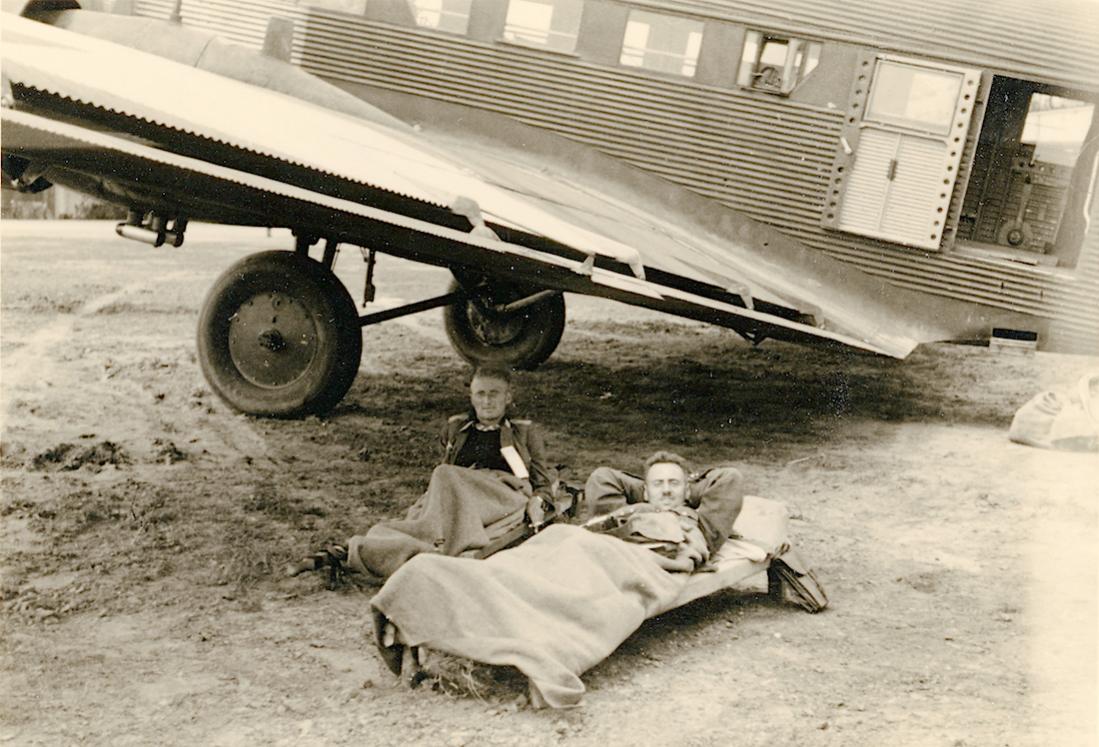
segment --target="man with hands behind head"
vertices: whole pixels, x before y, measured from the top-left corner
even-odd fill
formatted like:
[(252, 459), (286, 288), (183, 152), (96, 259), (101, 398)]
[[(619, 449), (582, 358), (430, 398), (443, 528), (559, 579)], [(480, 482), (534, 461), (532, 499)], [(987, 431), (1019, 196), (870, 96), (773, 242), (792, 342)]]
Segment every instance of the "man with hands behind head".
[(706, 545), (706, 557), (712, 557), (731, 534), (733, 525), (742, 508), (744, 492), (742, 474), (730, 466), (717, 466), (692, 475), (685, 460), (677, 454), (667, 451), (657, 451), (646, 460), (644, 478), (608, 467), (599, 467), (589, 476), (585, 488), (586, 501), (593, 516), (619, 510), (624, 506), (646, 504), (658, 509), (675, 510), (678, 506), (692, 509), (697, 515), (697, 524)]

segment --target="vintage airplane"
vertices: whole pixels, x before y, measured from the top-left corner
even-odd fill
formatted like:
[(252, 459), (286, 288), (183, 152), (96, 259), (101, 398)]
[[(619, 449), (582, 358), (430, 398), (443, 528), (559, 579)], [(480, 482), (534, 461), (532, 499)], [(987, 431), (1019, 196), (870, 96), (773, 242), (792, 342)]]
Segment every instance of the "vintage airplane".
[[(1022, 305), (967, 303), (923, 294), (914, 282), (894, 283), (858, 267), (700, 193), (591, 147), (477, 107), (454, 110), (446, 102), (420, 112), (424, 126), (413, 126), (285, 61), (221, 41), (209, 33), (154, 19), (86, 11), (66, 0), (3, 3), (3, 186), (33, 192), (58, 183), (129, 207), (130, 216), (117, 233), (156, 245), (182, 245), (189, 220), (292, 228), (296, 250), (252, 255), (227, 270), (213, 287), (202, 310), (198, 336), (199, 361), (212, 388), (232, 407), (249, 414), (291, 416), (323, 411), (342, 399), (359, 368), (363, 326), (444, 305), (448, 336), (466, 359), (534, 368), (554, 352), (565, 323), (564, 292), (597, 295), (727, 327), (755, 343), (769, 338), (840, 345), (902, 358), (923, 341), (986, 339), (996, 326), (1026, 336), (1049, 327), (1049, 320)], [(965, 125), (966, 101), (989, 89), (978, 69), (953, 73), (929, 62), (913, 70), (870, 56), (866, 72), (925, 97), (924, 104), (885, 101), (880, 107), (898, 121), (854, 123), (832, 168), (838, 186), (847, 167), (854, 187), (835, 191), (830, 228), (871, 235), (895, 217), (871, 199), (876, 188), (913, 200), (909, 162), (957, 171), (969, 128), (959, 123), (958, 146), (925, 131), (922, 139), (889, 130), (942, 110)], [(450, 268), (456, 281), (447, 294), (363, 317), (331, 269), (340, 243), (363, 247), (368, 263), (365, 298), (372, 298), (376, 251)], [(820, 63), (820, 45), (798, 48), (787, 37), (777, 53), (771, 37), (759, 37), (748, 87), (783, 94)], [(940, 187), (945, 197), (927, 221), (931, 239), (896, 239), (910, 246), (928, 245), (945, 237), (944, 217), (963, 197)], [(1087, 273), (1078, 282), (1085, 335), (1095, 327), (1094, 279)], [(1093, 203), (1079, 169), (1067, 204), (1087, 214)], [(1024, 203), (1013, 225), (1022, 242), (1035, 234)], [(1084, 228), (1083, 268), (1099, 257), (1093, 230)], [(882, 184), (860, 172), (859, 164), (882, 165)], [(870, 155), (878, 145), (894, 154), (879, 164)], [(372, 27), (395, 29), (395, 18), (380, 18)], [(310, 247), (323, 241), (320, 260), (309, 258)], [(862, 224), (877, 210), (877, 230)], [(412, 7), (388, 0), (377, 7)], [(348, 20), (323, 10), (322, 19)]]

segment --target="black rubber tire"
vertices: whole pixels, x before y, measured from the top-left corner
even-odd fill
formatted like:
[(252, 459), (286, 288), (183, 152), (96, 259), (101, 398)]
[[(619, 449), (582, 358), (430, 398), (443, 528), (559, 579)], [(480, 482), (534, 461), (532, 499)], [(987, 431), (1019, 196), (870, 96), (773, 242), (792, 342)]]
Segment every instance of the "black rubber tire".
[[(498, 365), (527, 370), (534, 369), (550, 357), (560, 342), (565, 326), (565, 302), (562, 294), (558, 294), (514, 313), (507, 321), (514, 327), (514, 333), (505, 341), (491, 341), (477, 331), (474, 319), (478, 313), (472, 300), (452, 304), (444, 308), (444, 324), (450, 342), (458, 354), (473, 365)], [(523, 296), (524, 292), (506, 294), (512, 297), (498, 300), (513, 300)], [(450, 290), (457, 290), (461, 287), (455, 281)]]
[(358, 370), (362, 351), (362, 334), (356, 307), (345, 287), (325, 265), (293, 252), (271, 251), (247, 256), (222, 273), (208, 294), (199, 319), (197, 338), (198, 355), (203, 373), (214, 392), (232, 408), (248, 415), (291, 418), (323, 413), (339, 402), (348, 390)]

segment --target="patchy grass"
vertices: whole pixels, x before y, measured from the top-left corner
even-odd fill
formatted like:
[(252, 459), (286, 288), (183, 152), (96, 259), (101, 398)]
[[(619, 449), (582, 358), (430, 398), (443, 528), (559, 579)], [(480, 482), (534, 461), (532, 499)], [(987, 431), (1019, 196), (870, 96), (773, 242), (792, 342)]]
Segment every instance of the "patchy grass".
[[(722, 743), (733, 732), (747, 744), (1057, 743), (1020, 739), (1043, 712), (1019, 646), (1040, 652), (1041, 612), (1045, 587), (1033, 564), (1062, 547), (1088, 548), (1072, 538), (1094, 524), (1093, 501), (1062, 497), (1059, 472), (1038, 470), (1045, 455), (1007, 446), (1002, 436), (1015, 410), (1042, 388), (1067, 387), (1094, 360), (1002, 355), (975, 348), (928, 346), (903, 361), (769, 342), (755, 349), (724, 330), (667, 319), (634, 323), (577, 314), (555, 356), (537, 371), (518, 373), (515, 412), (543, 425), (551, 460), (569, 465), (568, 479), (579, 483), (600, 463), (638, 469), (648, 452), (671, 445), (698, 466), (729, 460), (743, 467), (756, 492), (791, 502), (794, 534), (833, 599), (833, 609), (814, 618), (760, 599), (720, 594), (645, 624), (616, 654), (586, 675), (589, 703), (575, 715), (498, 713), (494, 698), (515, 699), (526, 687), (489, 668), (451, 660), (428, 684), (451, 698), (363, 685), (375, 660), (364, 642), (370, 590), (350, 587), (329, 595), (322, 573), (283, 578), (282, 566), (403, 512), (421, 493), (440, 454), (438, 439), (445, 416), (465, 410), (468, 370), (439, 336), (402, 322), (369, 328), (363, 368), (344, 401), (326, 416), (296, 421), (258, 420), (229, 412), (202, 381), (191, 341), (200, 298), (237, 246), (187, 247), (190, 254), (103, 243), (98, 265), (81, 264), (89, 284), (66, 296), (48, 267), (86, 255), (69, 244), (24, 251), (36, 270), (18, 282), (5, 263), (5, 335), (25, 344), (24, 366), (5, 380), (6, 420), (0, 448), (0, 600), (8, 692), (3, 717), (51, 743), (155, 741), (167, 733), (193, 744), (278, 739), (324, 742), (531, 744), (639, 741)], [(72, 332), (52, 343), (28, 334), (71, 311)], [(1031, 557), (1025, 545), (1039, 526), (1056, 520), (1056, 544)], [(93, 296), (138, 285), (98, 315), (79, 314)], [(910, 724), (934, 724), (938, 732), (916, 734)], [(97, 713), (87, 727), (74, 717)]]

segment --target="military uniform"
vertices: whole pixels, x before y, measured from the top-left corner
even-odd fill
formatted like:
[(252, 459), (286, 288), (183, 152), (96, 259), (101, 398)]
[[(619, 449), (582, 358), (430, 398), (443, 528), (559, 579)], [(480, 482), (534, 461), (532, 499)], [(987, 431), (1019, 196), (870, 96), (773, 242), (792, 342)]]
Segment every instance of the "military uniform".
[[(689, 493), (686, 506), (697, 510), (701, 530), (705, 538), (711, 557), (732, 533), (732, 527), (742, 507), (744, 492), (742, 475), (737, 469), (727, 466), (715, 466), (701, 473), (689, 475)], [(608, 513), (624, 505), (645, 502), (645, 482), (643, 478), (623, 471), (607, 467), (598, 467), (589, 477), (585, 487), (586, 499), (593, 515)]]
[[(552, 495), (557, 472), (547, 463), (544, 444), (538, 429), (529, 419), (513, 419), (504, 417), (499, 427), (501, 449), (510, 445), (516, 449), (529, 474), (530, 485), (533, 492), (547, 496)], [(441, 435), (444, 464), (457, 464), (471, 431), (480, 428), (475, 414), (471, 411), (451, 416), (448, 420)]]
[[(442, 432), (443, 461), (433, 472), (427, 490), (409, 509), (404, 519), (381, 521), (364, 534), (349, 539), (347, 563), (351, 569), (387, 577), (417, 553), (432, 552), (455, 556), (476, 551), (525, 521), (529, 496), (551, 497), (556, 479), (555, 471), (547, 464), (542, 439), (530, 420), (504, 418), (498, 427), (481, 426), (472, 412), (449, 417)], [(513, 447), (527, 474), (521, 475), (498, 453)], [(485, 445), (490, 443), (497, 453), (489, 454)]]

